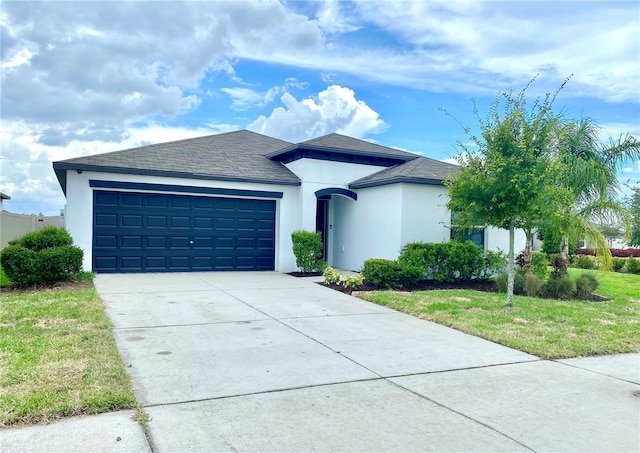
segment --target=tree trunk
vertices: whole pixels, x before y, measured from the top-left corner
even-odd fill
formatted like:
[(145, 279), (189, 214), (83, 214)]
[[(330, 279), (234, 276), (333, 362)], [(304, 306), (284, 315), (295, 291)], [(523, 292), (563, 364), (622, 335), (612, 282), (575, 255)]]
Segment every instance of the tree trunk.
[(526, 240), (524, 252), (523, 274), (525, 275), (529, 273), (531, 269), (532, 263), (532, 242), (533, 234), (531, 229), (525, 229)]
[(511, 219), (509, 225), (509, 239), (508, 262), (508, 270), (507, 293), (507, 306), (512, 308), (513, 302), (513, 293), (515, 272), (514, 257), (514, 246), (515, 226), (514, 221), (515, 220)]
[(561, 241), (559, 257), (559, 266), (557, 267), (557, 271), (561, 277), (567, 275), (567, 270), (569, 262), (568, 241), (569, 241), (567, 236), (563, 236)]

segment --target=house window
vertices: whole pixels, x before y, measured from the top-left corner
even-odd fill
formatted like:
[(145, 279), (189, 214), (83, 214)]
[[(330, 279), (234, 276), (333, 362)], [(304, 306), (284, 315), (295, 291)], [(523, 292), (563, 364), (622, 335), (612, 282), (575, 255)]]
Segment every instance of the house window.
[(466, 229), (451, 227), (450, 232), (450, 240), (456, 240), (462, 242), (471, 241), (475, 244), (484, 249), (485, 247), (485, 229), (481, 227), (477, 227), (470, 229)]

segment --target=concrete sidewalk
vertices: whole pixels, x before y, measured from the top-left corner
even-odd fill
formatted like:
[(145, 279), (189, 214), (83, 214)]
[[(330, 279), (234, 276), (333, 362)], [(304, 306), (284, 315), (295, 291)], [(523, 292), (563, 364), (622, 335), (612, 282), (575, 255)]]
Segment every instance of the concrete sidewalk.
[[(105, 301), (121, 354), (130, 372), (138, 399), (150, 416), (148, 445), (141, 428), (124, 412), (65, 421), (47, 426), (0, 431), (0, 451), (13, 451), (245, 451), (640, 451), (640, 354), (556, 361), (547, 361), (321, 287), (310, 281), (272, 272), (253, 273), (219, 273), (99, 275), (95, 285)], [(102, 450), (73, 433), (90, 433), (89, 425), (103, 426)]]

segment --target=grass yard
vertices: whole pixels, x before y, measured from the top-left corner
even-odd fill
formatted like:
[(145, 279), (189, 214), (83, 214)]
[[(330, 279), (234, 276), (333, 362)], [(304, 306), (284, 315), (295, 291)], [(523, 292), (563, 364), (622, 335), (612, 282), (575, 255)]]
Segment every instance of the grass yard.
[(506, 295), (468, 290), (443, 290), (408, 293), (388, 291), (357, 293), (361, 298), (498, 343), (547, 359), (635, 352), (640, 352), (640, 275), (570, 269), (573, 277), (584, 272), (593, 273), (601, 283), (596, 293), (611, 298), (608, 302), (562, 301), (515, 296), (513, 308), (506, 307)]
[(13, 292), (3, 290), (0, 296), (0, 427), (22, 423), (42, 423), (62, 417), (81, 414), (98, 413), (127, 408), (135, 408), (137, 405), (130, 381), (115, 346), (110, 323), (106, 315), (103, 304), (91, 282), (86, 282), (77, 288), (51, 289), (32, 292)]

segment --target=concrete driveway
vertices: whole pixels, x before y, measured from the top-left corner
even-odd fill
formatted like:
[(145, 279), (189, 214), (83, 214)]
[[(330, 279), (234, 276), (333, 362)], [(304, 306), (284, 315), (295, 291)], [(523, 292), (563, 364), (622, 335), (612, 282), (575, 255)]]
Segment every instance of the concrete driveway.
[(100, 275), (94, 280), (113, 322), (118, 346), (131, 374), (138, 399), (150, 416), (149, 437), (154, 452), (209, 451), (572, 451), (640, 451), (640, 354), (551, 362), (329, 290), (310, 281), (272, 272), (254, 273), (217, 273)]

